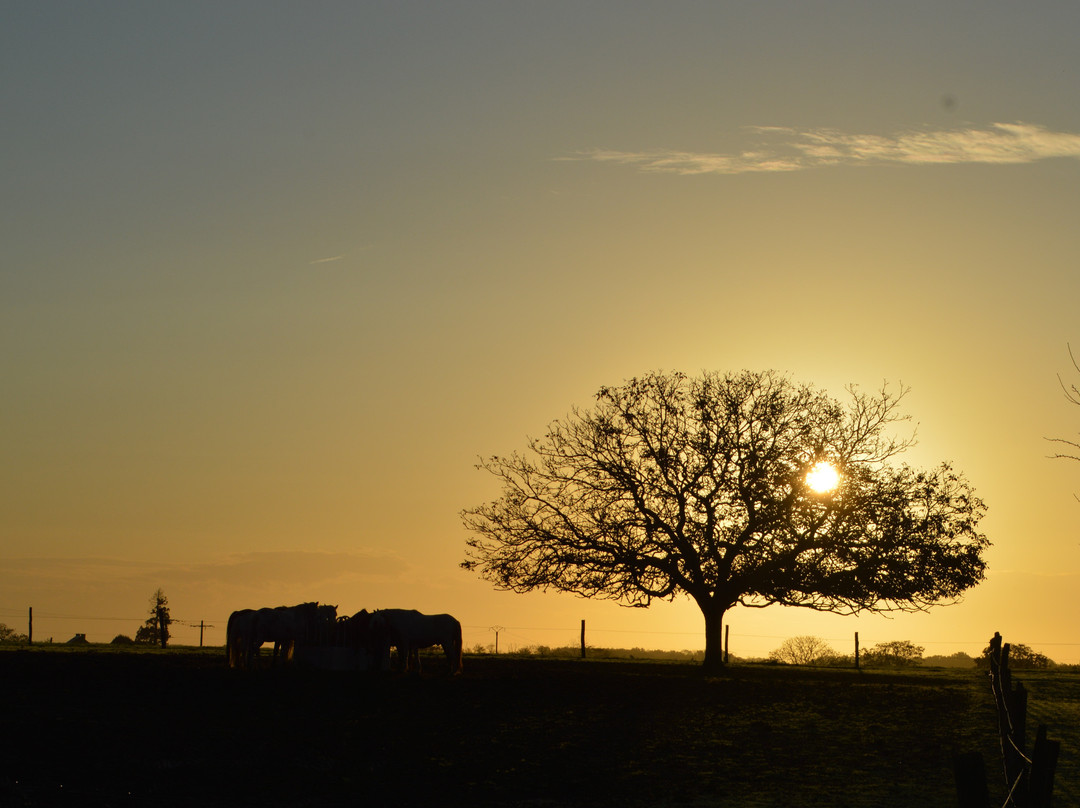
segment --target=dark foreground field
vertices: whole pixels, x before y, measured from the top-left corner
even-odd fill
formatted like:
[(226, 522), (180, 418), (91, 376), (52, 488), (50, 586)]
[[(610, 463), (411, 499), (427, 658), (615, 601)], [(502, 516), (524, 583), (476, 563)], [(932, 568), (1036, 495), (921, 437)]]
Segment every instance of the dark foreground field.
[[(141, 654), (22, 650), (0, 653), (0, 680), (4, 693), (0, 806), (368, 806), (412, 805), (627, 806), (951, 806), (956, 804), (950, 750), (982, 750), (992, 777), (992, 793), (1000, 806), (995, 719), (984, 678), (972, 672), (909, 674), (735, 666), (720, 678), (705, 679), (696, 666), (654, 663), (466, 657), (465, 674), (452, 680), (435, 675), (436, 661), (420, 679), (311, 671), (227, 671), (222, 657), (180, 650)], [(1077, 785), (1060, 781), (1075, 772), (1076, 747), (1066, 740), (1055, 806), (1077, 805)], [(1077, 706), (1074, 673), (1068, 681), (1046, 680), (1056, 691), (1054, 704)], [(1037, 682), (1031, 686), (1033, 706), (1040, 699)]]

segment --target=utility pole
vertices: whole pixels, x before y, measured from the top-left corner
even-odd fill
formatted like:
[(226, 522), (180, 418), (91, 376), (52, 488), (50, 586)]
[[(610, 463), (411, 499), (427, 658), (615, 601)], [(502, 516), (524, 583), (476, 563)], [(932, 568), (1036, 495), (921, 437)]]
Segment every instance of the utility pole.
[(503, 629), (504, 627), (496, 625), (498, 626), (489, 627), (495, 634), (494, 654), (498, 656), (498, 641), (499, 631)]
[(28, 645), (32, 645), (33, 641), (33, 611), (32, 607), (33, 606), (29, 607), (28, 628)]
[(203, 636), (204, 628), (212, 628), (216, 626), (205, 624), (203, 620), (200, 620), (199, 626), (200, 630), (200, 638), (199, 647), (202, 648), (203, 646)]

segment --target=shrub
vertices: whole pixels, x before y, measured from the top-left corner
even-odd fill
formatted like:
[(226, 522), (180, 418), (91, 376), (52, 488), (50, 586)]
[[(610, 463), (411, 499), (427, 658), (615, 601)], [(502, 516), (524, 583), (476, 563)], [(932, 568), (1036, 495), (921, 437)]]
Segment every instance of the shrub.
[(27, 636), (16, 632), (16, 631), (5, 624), (0, 623), (0, 643), (18, 643), (27, 641)]

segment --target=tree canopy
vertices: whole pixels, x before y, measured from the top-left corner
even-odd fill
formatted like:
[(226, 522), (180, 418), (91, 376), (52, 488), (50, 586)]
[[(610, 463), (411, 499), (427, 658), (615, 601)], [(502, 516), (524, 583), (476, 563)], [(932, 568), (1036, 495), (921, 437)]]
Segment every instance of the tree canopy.
[[(601, 388), (591, 409), (577, 409), (550, 424), (544, 437), (528, 440), (528, 452), (482, 459), (478, 467), (499, 478), (503, 491), (497, 500), (463, 511), (462, 518), (470, 533), (463, 568), (475, 571), (501, 589), (520, 592), (547, 588), (639, 606), (685, 594), (697, 603), (705, 618), (706, 668), (722, 663), (721, 625), (725, 612), (736, 604), (754, 607), (782, 604), (840, 613), (922, 609), (955, 599), (985, 576), (982, 553), (989, 543), (977, 526), (986, 508), (963, 476), (946, 463), (926, 472), (893, 462), (914, 440), (890, 437), (885, 430), (904, 417), (897, 412), (905, 391), (893, 392), (886, 386), (871, 396), (851, 386), (846, 404), (773, 371), (724, 373), (652, 373), (617, 386)], [(809, 471), (825, 461), (837, 472), (834, 489), (818, 492), (806, 482)]]

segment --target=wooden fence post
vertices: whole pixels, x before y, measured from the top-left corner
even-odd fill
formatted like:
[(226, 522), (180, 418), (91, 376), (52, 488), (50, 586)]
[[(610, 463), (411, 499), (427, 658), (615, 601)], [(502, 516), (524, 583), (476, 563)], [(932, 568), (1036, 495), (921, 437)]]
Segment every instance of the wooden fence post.
[[(1010, 644), (1003, 643), (1000, 633), (995, 632), (987, 650), (992, 691), (997, 711), (1000, 743), (1008, 795), (1005, 804), (1014, 808), (1050, 808), (1054, 774), (1060, 750), (1060, 742), (1047, 740), (1047, 725), (1039, 725), (1035, 743), (1030, 759), (1025, 754), (1027, 691), (1020, 682), (1014, 689), (1009, 664)], [(983, 761), (979, 751), (952, 756), (960, 808), (986, 808), (989, 802)]]
[(1020, 682), (1013, 686), (1009, 660), (1010, 645), (1002, 642), (1001, 634), (996, 633), (990, 642), (989, 655), (991, 683), (998, 712), (999, 732), (1007, 787), (1010, 789), (1007, 804), (1020, 808), (1050, 808), (1054, 773), (1060, 750), (1060, 742), (1047, 740), (1045, 724), (1038, 727), (1035, 746), (1029, 759), (1026, 754), (1027, 691)]
[(729, 660), (729, 643), (730, 625), (725, 625), (724, 644), (724, 664), (727, 664)]
[(33, 645), (33, 611), (32, 606), (29, 607), (28, 624), (28, 645)]
[(582, 659), (586, 658), (585, 624), (585, 619), (581, 619), (580, 644), (580, 654)]
[(855, 668), (858, 670), (860, 667), (860, 653), (859, 638), (859, 634), (856, 630), (854, 637), (855, 641)]
[(990, 655), (989, 659), (991, 683), (998, 715), (999, 734), (1006, 782), (1010, 789), (1010, 802), (1017, 806), (1026, 806), (1027, 778), (1024, 749), (1025, 741), (1027, 694), (1021, 683), (1013, 690), (1009, 659), (1010, 645), (1002, 642), (1001, 634), (996, 632), (990, 643)]

